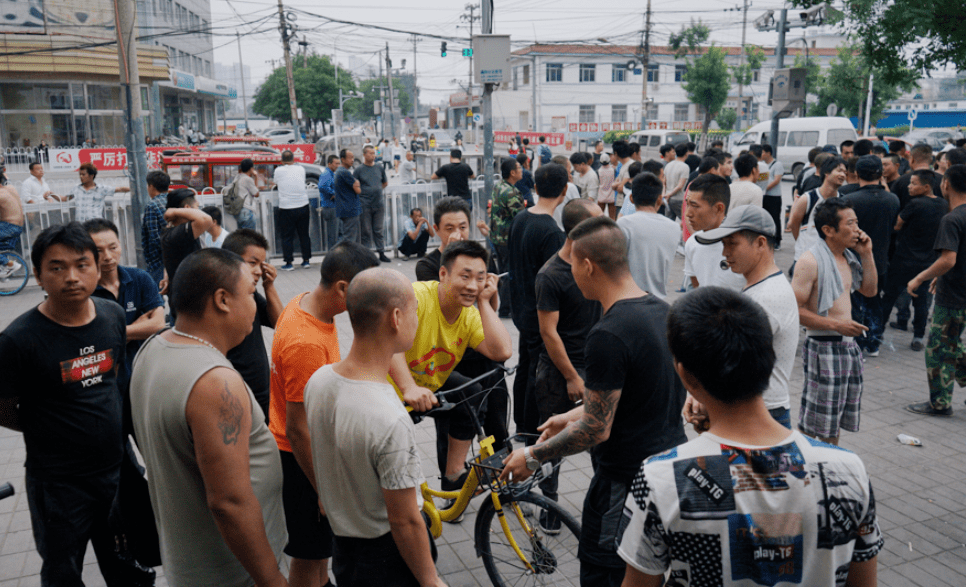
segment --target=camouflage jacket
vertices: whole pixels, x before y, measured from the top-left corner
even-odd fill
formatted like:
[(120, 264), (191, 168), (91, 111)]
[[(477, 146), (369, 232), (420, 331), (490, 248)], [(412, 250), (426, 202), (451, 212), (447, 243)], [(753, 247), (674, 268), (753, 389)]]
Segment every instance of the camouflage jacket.
[(510, 226), (514, 217), (526, 208), (526, 202), (518, 189), (510, 184), (505, 180), (501, 180), (495, 187), (493, 193), (490, 214), (490, 240), (494, 245), (501, 246), (507, 243)]

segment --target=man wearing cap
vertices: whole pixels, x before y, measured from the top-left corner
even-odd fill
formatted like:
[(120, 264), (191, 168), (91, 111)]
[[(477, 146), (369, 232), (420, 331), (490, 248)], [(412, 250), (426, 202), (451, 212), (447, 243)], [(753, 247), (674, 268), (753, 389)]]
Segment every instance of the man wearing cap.
[(868, 331), (856, 339), (857, 344), (871, 357), (878, 356), (885, 325), (881, 305), (881, 293), (886, 283), (890, 239), (898, 216), (900, 204), (898, 197), (882, 186), (880, 182), (883, 172), (882, 160), (876, 155), (867, 155), (859, 158), (856, 164), (856, 171), (859, 181), (859, 189), (843, 197), (851, 204), (855, 212), (860, 229), (870, 236), (872, 243), (872, 248), (878, 275), (879, 288), (877, 295), (867, 298), (861, 295), (853, 295), (852, 304), (853, 319), (868, 327)]
[[(701, 244), (723, 243), (723, 256), (733, 272), (743, 275), (746, 283), (742, 292), (758, 303), (766, 312), (771, 327), (776, 361), (763, 397), (765, 404), (773, 418), (787, 428), (791, 428), (789, 411), (790, 405), (788, 387), (799, 339), (799, 310), (794, 291), (774, 260), (776, 226), (769, 212), (758, 206), (744, 206), (733, 209), (719, 228), (695, 236)], [(689, 398), (684, 411), (686, 419), (700, 429), (706, 416), (701, 406)]]

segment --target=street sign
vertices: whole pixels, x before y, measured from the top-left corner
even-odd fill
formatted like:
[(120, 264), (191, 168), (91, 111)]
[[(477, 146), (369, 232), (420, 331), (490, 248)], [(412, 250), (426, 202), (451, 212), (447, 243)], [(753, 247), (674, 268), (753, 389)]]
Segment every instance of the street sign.
[(916, 120), (918, 115), (918, 111), (916, 109), (912, 109), (907, 112), (907, 117), (909, 121), (914, 121)]
[(478, 123), (482, 122), (482, 116), (480, 113), (476, 113), (474, 114), (473, 115), (473, 122)]
[(828, 105), (826, 112), (827, 116), (832, 117), (836, 116), (838, 112), (838, 108), (836, 104), (832, 103)]
[(332, 123), (336, 125), (343, 125), (343, 111), (340, 109), (332, 109)]
[(636, 75), (642, 75), (642, 71), (644, 71), (640, 68), (636, 68), (633, 70), (633, 74)]

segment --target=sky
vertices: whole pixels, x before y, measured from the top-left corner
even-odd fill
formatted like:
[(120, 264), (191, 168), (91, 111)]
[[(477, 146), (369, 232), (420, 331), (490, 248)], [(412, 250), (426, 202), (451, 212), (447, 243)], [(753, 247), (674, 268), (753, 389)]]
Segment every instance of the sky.
[[(437, 103), (460, 89), (458, 83), (466, 84), (469, 76), (469, 60), (461, 56), (461, 48), (469, 46), (469, 13), (466, 0), (367, 0), (353, 2), (325, 0), (284, 0), (286, 9), (295, 14), (299, 40), (304, 36), (310, 52), (334, 56), (345, 66), (351, 54), (378, 68), (378, 51), (388, 43), (394, 69), (406, 58), (406, 72), (412, 72), (414, 55), (412, 33), (420, 35), (416, 45), (416, 72), (422, 103)], [(514, 50), (535, 42), (567, 42), (639, 44), (644, 24), (645, 0), (600, 5), (588, 0), (495, 0), (493, 33), (510, 35)], [(239, 59), (235, 31), (240, 31), (243, 63), (251, 69), (255, 87), (272, 71), (271, 59), (281, 60), (282, 51), (278, 25), (278, 3), (271, 0), (211, 0), (216, 63), (237, 64)], [(651, 45), (666, 45), (669, 36), (693, 20), (700, 20), (711, 28), (711, 39), (719, 45), (740, 45), (742, 32), (741, 0), (680, 0), (676, 2), (652, 2)], [(763, 11), (782, 8), (780, 0), (751, 0), (748, 12), (747, 42), (769, 46), (777, 44), (777, 32), (757, 32), (752, 23)], [(440, 37), (447, 37), (448, 57), (440, 57)], [(788, 35), (801, 36), (802, 29), (795, 29)], [(479, 32), (479, 21), (473, 23), (474, 31)], [(373, 27), (383, 27), (403, 32), (393, 32)], [(349, 23), (331, 22), (325, 17)], [(479, 1), (474, 14), (479, 17)], [(250, 96), (255, 88), (246, 88)]]

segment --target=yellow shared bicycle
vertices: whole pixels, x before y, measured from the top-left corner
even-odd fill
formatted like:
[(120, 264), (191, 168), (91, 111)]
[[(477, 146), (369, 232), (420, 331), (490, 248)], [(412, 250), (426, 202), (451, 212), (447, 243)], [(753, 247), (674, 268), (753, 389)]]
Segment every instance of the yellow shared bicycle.
[[(523, 483), (505, 483), (498, 480), (503, 467), (502, 461), (512, 449), (512, 443), (524, 443), (528, 435), (519, 434), (508, 439), (505, 447), (494, 448), (494, 436), (485, 436), (477, 414), (470, 408), (472, 421), (477, 431), (479, 451), (468, 463), (470, 469), (465, 482), (459, 491), (443, 491), (431, 488), (424, 482), (420, 488), (424, 500), (423, 511), (430, 520), (432, 536), (439, 538), (443, 531), (443, 522), (459, 521), (474, 496), (486, 495), (477, 512), (474, 535), (476, 551), (493, 584), (498, 587), (522, 585), (579, 585), (579, 561), (577, 557), (580, 528), (578, 521), (556, 502), (532, 492), (533, 487), (552, 474), (555, 467), (548, 463)], [(444, 414), (469, 399), (465, 395), (470, 386), (499, 374), (501, 378), (493, 385), (483, 389), (482, 394), (488, 394), (514, 370), (498, 367), (456, 388), (436, 393), (440, 405), (429, 412), (412, 415), (415, 421)], [(448, 506), (443, 509), (437, 508), (434, 498), (448, 500)]]

